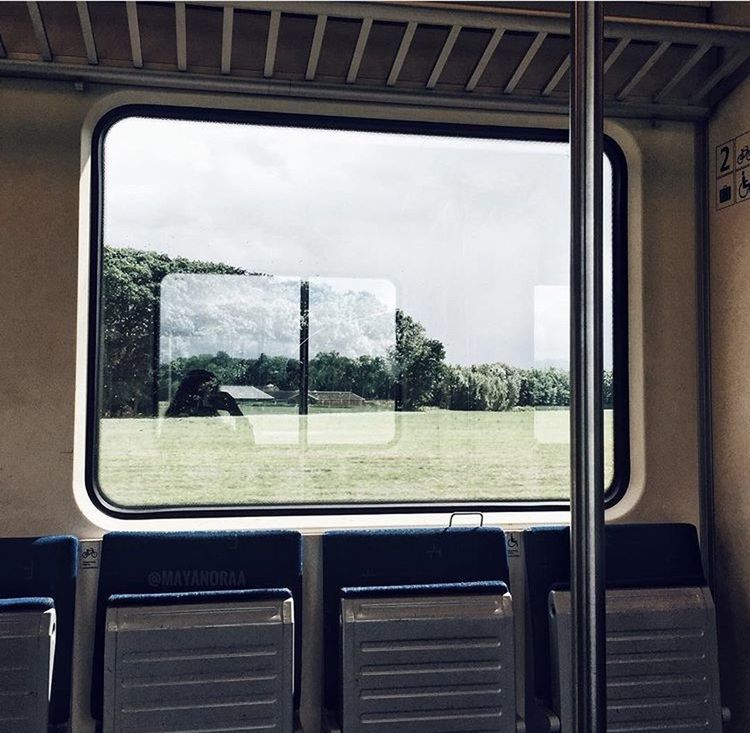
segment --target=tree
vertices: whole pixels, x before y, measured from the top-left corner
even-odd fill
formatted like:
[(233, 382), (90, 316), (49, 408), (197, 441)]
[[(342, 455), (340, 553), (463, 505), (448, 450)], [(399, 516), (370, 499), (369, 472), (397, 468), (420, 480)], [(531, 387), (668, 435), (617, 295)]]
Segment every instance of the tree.
[(221, 264), (169, 257), (163, 254), (132, 249), (104, 247), (103, 256), (103, 314), (102, 353), (103, 359), (102, 410), (105, 415), (118, 415), (126, 412), (136, 415), (152, 415), (157, 413), (156, 399), (158, 350), (156, 342), (159, 332), (160, 298), (160, 284), (166, 275), (173, 273), (245, 274), (243, 270)]
[(551, 367), (546, 368), (523, 370), (521, 374), (521, 380), (519, 392), (519, 406), (568, 406), (570, 402), (570, 376), (568, 371)]
[(521, 376), (518, 370), (500, 362), (468, 366), (450, 365), (445, 366), (441, 383), (439, 403), (442, 407), (453, 410), (506, 411), (517, 407), (521, 383)]
[(309, 384), (311, 390), (332, 391), (352, 391), (354, 387), (355, 377), (353, 360), (334, 351), (317, 354), (309, 363)]
[(343, 356), (335, 351), (318, 353), (309, 363), (310, 390), (327, 391), (351, 391), (367, 399), (389, 399), (392, 387), (392, 372), (384, 358), (365, 355), (354, 358)]
[(391, 396), (393, 379), (392, 372), (386, 360), (380, 357), (374, 357), (367, 355), (361, 355), (353, 362), (354, 374), (354, 391), (361, 396), (370, 399), (386, 400)]
[(282, 390), (293, 390), (299, 388), (299, 361), (285, 356), (271, 356), (261, 353), (257, 359), (249, 359), (245, 361), (246, 367), (242, 380), (236, 383), (258, 386), (262, 388), (267, 385), (273, 385)]
[(443, 371), (445, 352), (443, 344), (439, 340), (427, 338), (425, 330), (422, 325), (399, 309), (396, 313), (396, 345), (391, 355), (396, 383), (396, 395), (397, 407), (404, 410), (414, 410), (423, 406), (435, 404)]

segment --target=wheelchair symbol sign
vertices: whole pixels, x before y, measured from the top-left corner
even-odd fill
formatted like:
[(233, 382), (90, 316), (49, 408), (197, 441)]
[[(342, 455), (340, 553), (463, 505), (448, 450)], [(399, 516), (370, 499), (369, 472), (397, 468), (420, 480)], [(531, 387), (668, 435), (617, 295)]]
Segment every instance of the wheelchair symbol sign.
[(738, 170), (736, 174), (736, 193), (738, 201), (744, 201), (750, 199), (750, 175), (748, 175), (750, 170)]
[(520, 545), (519, 536), (517, 532), (509, 532), (506, 537), (507, 553), (509, 557), (520, 557)]

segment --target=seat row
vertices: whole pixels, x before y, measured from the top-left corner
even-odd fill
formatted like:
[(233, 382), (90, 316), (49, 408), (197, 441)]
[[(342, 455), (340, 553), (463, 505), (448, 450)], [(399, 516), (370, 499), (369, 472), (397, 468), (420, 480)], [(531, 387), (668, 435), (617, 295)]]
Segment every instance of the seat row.
[[(524, 579), (511, 585), (505, 534), (498, 528), (496, 527), (326, 532), (322, 539), (323, 729), (331, 733), (433, 733), (475, 731), (547, 733), (572, 731), (571, 710), (572, 649), (569, 530), (565, 527), (534, 528), (523, 533), (519, 548)], [(302, 540), (298, 532), (267, 532), (113, 533), (104, 535), (100, 554), (91, 686), (91, 712), (105, 733), (157, 731), (271, 731), (286, 733), (299, 730), (302, 643)], [(696, 529), (685, 524), (609, 525), (605, 532), (608, 731), (721, 731), (715, 613), (703, 573)], [(75, 537), (0, 539), (0, 733), (33, 733), (69, 727), (75, 596), (79, 549)]]

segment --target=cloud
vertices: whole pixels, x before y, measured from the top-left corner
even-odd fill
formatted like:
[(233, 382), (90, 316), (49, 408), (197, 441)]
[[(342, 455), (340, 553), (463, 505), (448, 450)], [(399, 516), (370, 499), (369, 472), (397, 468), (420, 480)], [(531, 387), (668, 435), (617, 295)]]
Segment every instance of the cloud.
[(105, 244), (112, 246), (130, 246), (243, 267), (250, 271), (297, 277), (361, 278), (388, 281), (395, 286), (397, 304), (425, 325), (429, 334), (445, 343), (448, 360), (464, 364), (500, 360), (519, 365), (532, 365), (535, 357), (535, 291), (539, 286), (566, 287), (568, 283), (568, 152), (565, 144), (469, 139), (185, 121), (130, 118), (116, 123), (105, 142)]

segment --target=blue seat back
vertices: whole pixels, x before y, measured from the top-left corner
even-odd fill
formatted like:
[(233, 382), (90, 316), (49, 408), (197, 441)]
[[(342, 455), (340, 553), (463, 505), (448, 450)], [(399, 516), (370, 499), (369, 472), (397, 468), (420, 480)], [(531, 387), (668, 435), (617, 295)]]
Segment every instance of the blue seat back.
[(65, 724), (70, 718), (71, 694), (71, 675), (77, 570), (78, 564), (78, 540), (71, 536), (51, 536), (36, 538), (0, 538), (0, 599), (6, 599), (11, 602), (5, 606), (8, 611), (14, 609), (12, 598), (51, 598), (54, 602), (57, 619), (56, 643), (49, 715), (50, 724)]
[[(382, 586), (389, 586), (389, 592), (394, 592), (393, 586), (413, 586), (451, 584), (510, 582), (504, 532), (498, 528), (472, 528), (348, 531), (327, 532), (323, 537), (324, 692), (324, 706), (331, 711), (339, 710), (341, 689), (340, 667), (341, 645), (339, 618), (343, 589), (357, 589), (358, 593), (370, 586), (376, 594), (383, 594)], [(408, 589), (416, 594), (418, 588)]]
[[(645, 588), (705, 586), (697, 532), (694, 526), (687, 524), (620, 524), (605, 526), (605, 582), (607, 588)], [(549, 707), (552, 694), (552, 675), (550, 655), (550, 632), (548, 612), (548, 599), (551, 589), (570, 589), (570, 531), (568, 527), (540, 527), (527, 530), (524, 535), (524, 549), (528, 614), (527, 631), (531, 636), (531, 665), (527, 665), (527, 704), (533, 700), (530, 696), (531, 691), (538, 701)]]
[(130, 594), (141, 596), (160, 594), (179, 594), (187, 601), (190, 594), (200, 594), (199, 601), (214, 593), (219, 601), (223, 591), (261, 589), (288, 589), (293, 594), (295, 615), (295, 706), (299, 703), (302, 602), (302, 539), (299, 533), (290, 531), (262, 532), (109, 533), (103, 537), (98, 593), (91, 704), (93, 718), (101, 720), (103, 704), (104, 627), (109, 597)]

